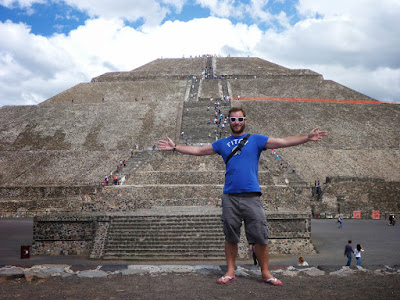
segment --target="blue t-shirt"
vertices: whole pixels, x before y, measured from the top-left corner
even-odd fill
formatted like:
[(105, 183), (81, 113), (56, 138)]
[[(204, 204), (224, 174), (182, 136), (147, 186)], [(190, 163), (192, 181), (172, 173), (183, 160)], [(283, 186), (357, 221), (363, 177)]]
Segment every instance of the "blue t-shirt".
[[(268, 140), (267, 136), (256, 134), (252, 134), (240, 151), (236, 152), (234, 156), (231, 158), (226, 166), (225, 182), (223, 194), (236, 193), (242, 193), (261, 192), (258, 180), (258, 174), (259, 158), (261, 153), (264, 149), (265, 145)], [(215, 152), (222, 156), (225, 162), (231, 152), (238, 146), (240, 142), (247, 134), (243, 134), (242, 136), (236, 137), (232, 136), (218, 140), (212, 144), (212, 146)]]

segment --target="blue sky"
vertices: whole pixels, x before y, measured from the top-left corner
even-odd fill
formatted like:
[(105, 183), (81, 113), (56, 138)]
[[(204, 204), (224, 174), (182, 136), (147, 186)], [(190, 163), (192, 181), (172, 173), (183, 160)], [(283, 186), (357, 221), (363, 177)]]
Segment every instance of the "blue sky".
[(34, 4), (29, 9), (18, 7), (10, 7), (0, 6), (0, 20), (3, 22), (8, 19), (16, 23), (21, 22), (27, 24), (31, 27), (31, 33), (36, 35), (49, 36), (56, 32), (66, 34), (70, 31), (77, 28), (80, 25), (84, 25), (85, 20), (89, 18), (89, 17), (86, 13), (70, 7), (63, 2), (58, 3)]
[(381, 101), (400, 101), (400, 0), (335, 0), (250, 0), (246, 1), (226, 0), (53, 0), (0, 0), (0, 105), (29, 105), (39, 103), (81, 82), (88, 82), (94, 77), (110, 71), (128, 71), (161, 57), (184, 57), (206, 54), (258, 57), (291, 68), (304, 68), (313, 70), (323, 75), (325, 79), (333, 80)]

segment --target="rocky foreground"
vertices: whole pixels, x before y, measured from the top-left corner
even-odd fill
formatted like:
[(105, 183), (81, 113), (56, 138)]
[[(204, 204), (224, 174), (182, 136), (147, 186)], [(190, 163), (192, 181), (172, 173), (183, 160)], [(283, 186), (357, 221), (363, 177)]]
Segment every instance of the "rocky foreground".
[(291, 299), (309, 299), (317, 297), (322, 297), (328, 299), (367, 299), (400, 298), (400, 268), (385, 266), (368, 267), (364, 268), (323, 266), (317, 267), (273, 267), (272, 273), (284, 282), (283, 287), (275, 287), (259, 282), (260, 276), (260, 269), (251, 265), (238, 266), (236, 272), (238, 280), (225, 285), (216, 284), (218, 277), (224, 274), (224, 266), (207, 265), (108, 265), (95, 267), (60, 265), (38, 265), (29, 267), (7, 266), (0, 268), (0, 299), (17, 299), (29, 297), (29, 299), (80, 299), (84, 298), (93, 299), (252, 299), (258, 297), (283, 297)]

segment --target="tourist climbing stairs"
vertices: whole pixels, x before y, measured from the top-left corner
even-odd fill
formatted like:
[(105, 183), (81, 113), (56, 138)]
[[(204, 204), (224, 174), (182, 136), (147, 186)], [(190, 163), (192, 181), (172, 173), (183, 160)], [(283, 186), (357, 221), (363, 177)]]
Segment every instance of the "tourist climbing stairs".
[[(224, 137), (225, 131), (227, 131), (227, 136), (230, 135), (229, 125), (225, 123), (225, 129), (214, 124), (215, 114), (215, 104), (216, 100), (210, 102), (210, 98), (201, 98), (197, 101), (189, 102), (185, 102), (184, 106), (180, 136), (180, 143), (186, 143), (199, 145), (200, 144), (206, 144), (214, 142), (216, 136), (219, 138)], [(230, 107), (230, 102), (225, 102), (218, 100), (220, 104), (216, 111), (222, 112), (220, 113), (227, 117)]]

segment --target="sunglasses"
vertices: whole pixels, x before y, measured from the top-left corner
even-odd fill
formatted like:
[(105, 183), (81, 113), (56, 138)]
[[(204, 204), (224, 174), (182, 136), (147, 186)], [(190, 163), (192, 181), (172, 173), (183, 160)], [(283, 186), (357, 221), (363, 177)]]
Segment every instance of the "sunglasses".
[(242, 122), (247, 118), (245, 117), (231, 117), (229, 118), (231, 123), (235, 122), (237, 120), (240, 122)]

